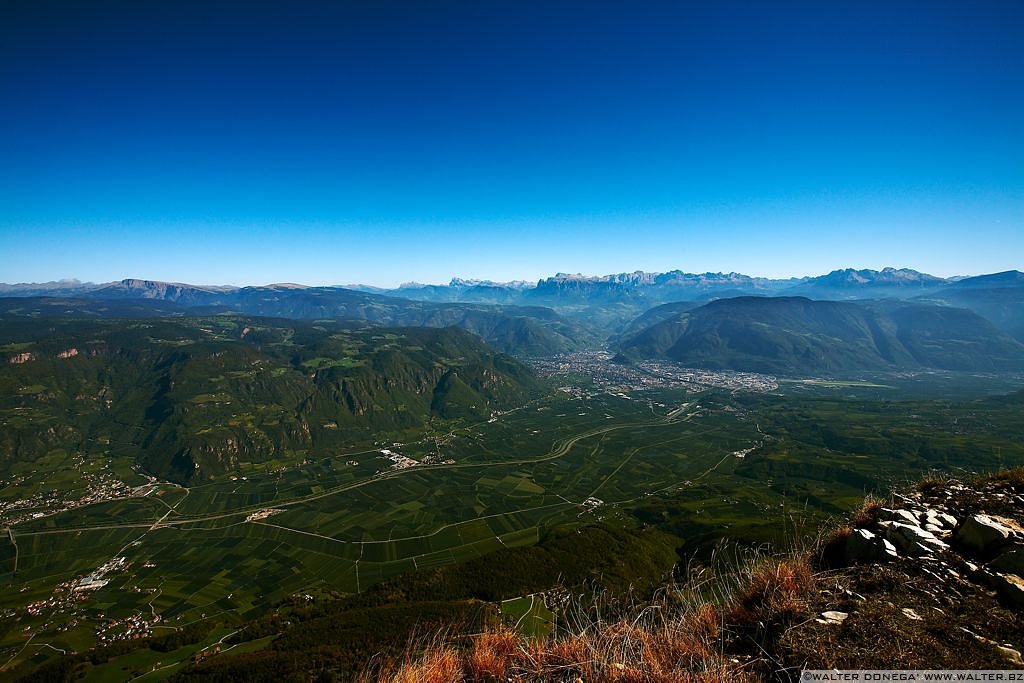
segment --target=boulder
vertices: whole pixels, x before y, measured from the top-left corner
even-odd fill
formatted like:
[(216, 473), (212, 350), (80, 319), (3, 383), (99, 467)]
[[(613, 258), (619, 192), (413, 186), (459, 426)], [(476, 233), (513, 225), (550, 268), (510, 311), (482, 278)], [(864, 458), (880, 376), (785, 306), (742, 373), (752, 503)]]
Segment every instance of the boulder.
[(918, 541), (920, 544), (930, 548), (934, 551), (940, 551), (948, 549), (949, 545), (936, 537), (929, 538), (925, 537)]
[(1015, 606), (1024, 606), (1024, 579), (1015, 574), (995, 574), (994, 586), (1000, 597), (1008, 603)]
[(1024, 546), (1015, 545), (1005, 550), (989, 563), (989, 567), (996, 571), (1009, 574), (1015, 574), (1019, 576), (1024, 576)]
[(955, 528), (959, 522), (956, 517), (947, 513), (939, 511), (929, 510), (928, 513), (929, 522), (950, 530)]
[[(931, 547), (919, 542), (914, 544), (911, 548), (907, 549), (910, 555), (915, 556), (930, 556), (934, 551)], [(926, 557), (921, 559), (927, 559)]]
[(898, 557), (895, 548), (890, 542), (866, 529), (855, 529), (851, 535), (846, 540), (844, 556), (845, 564), (849, 565), (861, 563), (884, 562)]
[(1010, 528), (983, 514), (976, 514), (964, 520), (963, 524), (954, 533), (955, 540), (966, 548), (984, 554), (990, 553), (1008, 542), (1011, 534)]
[(903, 509), (880, 508), (879, 513), (879, 517), (886, 520), (915, 525), (919, 523), (918, 518), (913, 512)]
[(1000, 576), (986, 568), (982, 567), (969, 574), (969, 578), (974, 582), (990, 588), (995, 589), (1000, 581)]
[(885, 535), (898, 548), (912, 555), (919, 555), (931, 552), (930, 548), (932, 543), (936, 543), (946, 546), (931, 533), (915, 525), (895, 522), (886, 529)]

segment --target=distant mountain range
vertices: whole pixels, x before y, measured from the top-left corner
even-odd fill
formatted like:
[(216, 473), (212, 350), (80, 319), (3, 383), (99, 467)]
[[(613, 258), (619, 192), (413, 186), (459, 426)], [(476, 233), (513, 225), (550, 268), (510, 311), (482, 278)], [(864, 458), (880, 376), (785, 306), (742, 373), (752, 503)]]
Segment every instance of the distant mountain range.
[[(588, 348), (622, 349), (622, 357), (671, 357), (683, 362), (749, 369), (798, 368), (802, 371), (838, 371), (886, 367), (1001, 368), (1013, 367), (1016, 349), (1006, 341), (1024, 342), (1024, 273), (1013, 271), (962, 278), (940, 278), (906, 268), (877, 270), (841, 269), (818, 277), (782, 279), (758, 278), (736, 273), (635, 272), (595, 277), (561, 274), (532, 283), (453, 279), (448, 285), (407, 284), (390, 291), (360, 286), (313, 287), (282, 283), (258, 287), (205, 286), (134, 279), (100, 285), (67, 280), (38, 284), (0, 285), (0, 319), (39, 317), (129, 318), (229, 314), (305, 320), (342, 320), (365, 326), (461, 327), (483, 338), (496, 349), (522, 356), (546, 356)], [(952, 348), (961, 343), (960, 360), (913, 346), (907, 330)], [(864, 305), (857, 308), (813, 306), (809, 300)], [(907, 328), (904, 323), (915, 315), (936, 327)], [(737, 353), (743, 343), (761, 345), (764, 353)], [(838, 318), (858, 318), (855, 328), (833, 327)], [(865, 330), (871, 331), (875, 350), (867, 353)], [(776, 308), (759, 300), (774, 298), (789, 301)], [(722, 300), (747, 301), (741, 304), (704, 305)], [(943, 330), (956, 330), (956, 337), (943, 338)]]
[(696, 301), (743, 295), (796, 295), (833, 300), (888, 297), (908, 298), (936, 291), (961, 283), (968, 287), (1020, 286), (1021, 273), (1014, 271), (968, 278), (942, 278), (905, 268), (886, 268), (879, 270), (847, 268), (816, 277), (773, 279), (734, 273), (689, 273), (677, 270), (660, 273), (640, 271), (599, 276), (560, 273), (534, 282), (521, 281), (503, 282), (455, 278), (445, 285), (409, 283), (390, 289), (361, 285), (310, 287), (294, 284), (275, 284), (258, 287), (208, 286), (134, 279), (99, 284), (68, 280), (39, 283), (0, 284), (0, 296), (85, 296), (89, 298), (148, 298), (192, 304), (222, 304), (248, 292), (291, 290), (354, 291), (420, 301), (447, 303), (496, 303), (560, 307), (603, 304), (620, 302), (655, 304), (679, 301)]
[(544, 304), (591, 303), (639, 299), (661, 302), (697, 300), (746, 294), (825, 295), (829, 298), (876, 298), (882, 296), (911, 297), (957, 282), (961, 278), (941, 278), (909, 269), (886, 268), (879, 270), (847, 268), (816, 277), (775, 279), (750, 276), (738, 273), (688, 273), (677, 270), (661, 273), (637, 272), (598, 276), (560, 273), (532, 284), (522, 282), (500, 283), (454, 279), (447, 285), (419, 285), (413, 282), (391, 290), (373, 289), (379, 293), (388, 293), (414, 299), (458, 301), (531, 301)]
[(596, 276), (560, 273), (534, 282), (523, 281), (501, 282), (486, 280), (454, 278), (446, 285), (407, 283), (395, 288), (383, 288), (357, 284), (325, 287), (308, 287), (298, 284), (274, 284), (258, 287), (212, 286), (130, 279), (107, 283), (88, 283), (70, 279), (40, 283), (0, 284), (0, 296), (69, 296), (86, 294), (100, 298), (128, 297), (153, 298), (178, 301), (181, 296), (221, 294), (254, 289), (345, 289), (417, 300), (456, 302), (492, 302), (516, 298), (517, 302), (576, 299), (641, 298), (677, 301), (696, 300), (722, 292), (755, 294), (782, 293), (786, 295), (824, 293), (845, 298), (860, 298), (869, 291), (874, 298), (882, 291), (888, 296), (914, 296), (960, 282), (985, 287), (1019, 284), (1024, 275), (1016, 271), (969, 277), (942, 278), (906, 268), (887, 268), (880, 270), (847, 268), (814, 277), (772, 279), (735, 273), (689, 273), (678, 270), (663, 272), (635, 272)]
[(764, 293), (781, 291), (805, 280), (796, 278), (779, 280), (752, 277), (736, 273), (715, 273), (693, 274), (676, 270), (664, 273), (637, 272), (598, 276), (560, 273), (533, 283), (520, 282), (500, 283), (454, 279), (447, 285), (419, 285), (412, 282), (397, 289), (375, 291), (414, 299), (438, 301), (468, 301), (516, 303), (528, 303), (553, 306), (591, 305), (618, 302), (658, 302), (699, 299), (703, 296), (724, 292)]

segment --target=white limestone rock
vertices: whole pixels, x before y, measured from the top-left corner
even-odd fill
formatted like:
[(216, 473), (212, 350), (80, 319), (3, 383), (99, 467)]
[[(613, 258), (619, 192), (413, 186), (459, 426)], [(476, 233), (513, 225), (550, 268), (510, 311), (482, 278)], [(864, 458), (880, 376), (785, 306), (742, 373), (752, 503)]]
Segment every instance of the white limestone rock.
[(1008, 542), (1012, 533), (1010, 528), (984, 514), (976, 514), (967, 518), (954, 534), (955, 540), (966, 548), (981, 553), (986, 553), (997, 549)]
[(833, 625), (840, 625), (849, 617), (849, 613), (838, 611), (826, 611), (821, 613), (821, 617), (817, 619), (818, 623), (830, 624)]

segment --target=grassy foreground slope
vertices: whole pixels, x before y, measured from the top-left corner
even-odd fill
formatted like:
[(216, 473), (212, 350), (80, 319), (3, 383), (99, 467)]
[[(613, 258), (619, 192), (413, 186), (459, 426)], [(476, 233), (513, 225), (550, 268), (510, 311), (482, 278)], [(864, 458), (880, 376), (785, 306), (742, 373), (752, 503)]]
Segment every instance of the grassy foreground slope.
[(961, 480), (926, 478), (912, 490), (895, 491), (884, 499), (869, 497), (850, 519), (837, 518), (787, 553), (743, 552), (707, 566), (695, 568), (648, 599), (596, 609), (581, 603), (568, 610), (561, 630), (541, 637), (528, 637), (500, 624), (467, 638), (433, 637), (410, 642), (403, 656), (372, 662), (360, 680), (437, 683), (475, 683), (495, 680), (708, 683), (719, 681), (797, 681), (805, 670), (866, 669), (1008, 670), (1024, 666), (1024, 587), (1022, 553), (1024, 549), (1024, 470), (1018, 468)]

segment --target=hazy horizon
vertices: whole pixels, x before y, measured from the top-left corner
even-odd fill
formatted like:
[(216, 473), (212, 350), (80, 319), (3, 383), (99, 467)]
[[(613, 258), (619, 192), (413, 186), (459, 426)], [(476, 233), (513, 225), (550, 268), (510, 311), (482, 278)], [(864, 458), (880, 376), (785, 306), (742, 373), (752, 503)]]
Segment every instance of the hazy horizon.
[(810, 278), (826, 275), (837, 270), (868, 270), (881, 271), (887, 268), (898, 270), (912, 270), (922, 274), (945, 278), (965, 278), (1015, 270), (1019, 268), (979, 272), (946, 274), (925, 271), (911, 266), (847, 266), (825, 271), (815, 271), (799, 275), (785, 275), (771, 276), (732, 270), (719, 270), (671, 268), (664, 270), (626, 269), (612, 272), (588, 273), (561, 271), (544, 274), (534, 278), (512, 278), (499, 280), (487, 277), (468, 277), (456, 274), (443, 280), (428, 282), (413, 280), (388, 281), (395, 283), (381, 285), (369, 282), (352, 282), (332, 281), (318, 282), (294, 280), (252, 281), (238, 283), (207, 280), (190, 281), (172, 278), (157, 278), (144, 275), (128, 275), (101, 280), (89, 280), (73, 277), (50, 278), (32, 281), (20, 281), (0, 280), (1, 285), (31, 285), (62, 284), (99, 285), (131, 280), (140, 280), (205, 287), (229, 286), (236, 287), (260, 287), (278, 285), (298, 285), (310, 287), (372, 287), (382, 289), (398, 289), (404, 286), (446, 286), (455, 280), (489, 282), (496, 284), (526, 283), (534, 284), (538, 281), (559, 276), (590, 278), (598, 278), (616, 275), (626, 275), (640, 272), (657, 274), (678, 271), (696, 275), (713, 274), (727, 275), (732, 274), (774, 280)]

